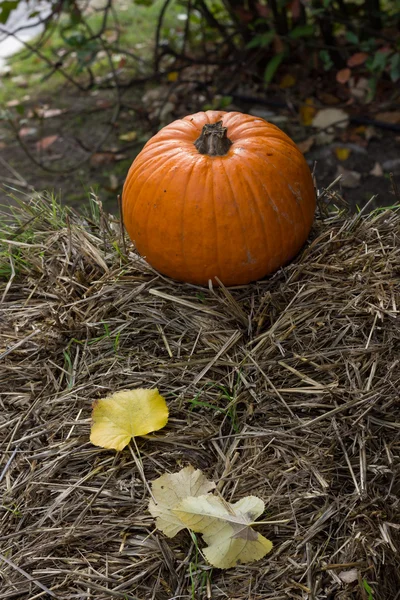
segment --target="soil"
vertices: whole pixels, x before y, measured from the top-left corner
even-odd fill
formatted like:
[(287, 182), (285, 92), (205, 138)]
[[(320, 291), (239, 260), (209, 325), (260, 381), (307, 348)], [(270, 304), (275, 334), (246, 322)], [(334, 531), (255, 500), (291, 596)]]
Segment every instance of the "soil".
[[(114, 124), (110, 126), (115, 106), (115, 93), (109, 90), (80, 94), (65, 87), (56, 98), (50, 96), (23, 103), (21, 107), (14, 108), (14, 127), (7, 121), (0, 121), (0, 201), (3, 206), (13, 204), (15, 199), (35, 191), (54, 192), (64, 203), (77, 208), (88, 205), (88, 194), (93, 193), (101, 200), (106, 211), (113, 213), (118, 211), (117, 197), (120, 193), (129, 166), (146, 141), (165, 123), (204, 108), (205, 98), (200, 93), (196, 94), (186, 87), (179, 88), (167, 85), (150, 89), (129, 89), (124, 92), (120, 112)], [(334, 140), (327, 144), (318, 146), (314, 144), (305, 155), (310, 167), (315, 169), (318, 189), (326, 187), (335, 179), (340, 168), (360, 174), (359, 180), (352, 189), (338, 184), (345, 200), (352, 210), (363, 207), (374, 195), (370, 208), (392, 205), (397, 202), (394, 187), (400, 188), (400, 136), (398, 132), (370, 127), (370, 139), (366, 142), (359, 127), (349, 125), (344, 140), (344, 131), (337, 131)], [(266, 113), (298, 143), (308, 139), (315, 133), (312, 128), (301, 125), (297, 116), (285, 109), (275, 109)], [(236, 101), (224, 109), (262, 114), (264, 109)], [(342, 146), (351, 148), (347, 160), (339, 160), (336, 149)], [(393, 175), (391, 180), (389, 171), (379, 168), (388, 163)], [(378, 175), (370, 174), (374, 167), (381, 171)], [(103, 137), (107, 138), (97, 151), (97, 147)], [(24, 144), (16, 138), (18, 130)], [(120, 138), (128, 133), (126, 140)]]
[[(394, 133), (383, 131), (379, 133), (379, 139), (371, 140), (365, 153), (357, 152), (352, 152), (347, 160), (341, 162), (337, 159), (332, 145), (325, 146), (315, 151), (306, 154), (308, 161), (315, 160), (317, 164), (316, 170), (318, 186), (325, 187), (334, 179), (340, 165), (350, 171), (354, 171), (361, 174), (360, 184), (356, 189), (347, 188), (338, 183), (342, 195), (353, 211), (357, 207), (361, 208), (375, 195), (375, 199), (371, 204), (371, 208), (393, 205), (396, 201), (392, 180), (399, 187), (400, 181), (400, 142)], [(379, 176), (370, 174), (377, 162), (380, 165), (390, 161), (396, 162), (397, 168), (392, 171), (393, 180), (388, 171)]]

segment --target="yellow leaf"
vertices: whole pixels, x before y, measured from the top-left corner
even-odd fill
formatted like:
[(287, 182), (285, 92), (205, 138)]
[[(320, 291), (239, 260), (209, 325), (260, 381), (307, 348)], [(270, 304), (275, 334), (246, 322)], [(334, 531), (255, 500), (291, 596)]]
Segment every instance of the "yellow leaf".
[(95, 445), (110, 449), (122, 450), (130, 441), (133, 437), (143, 435), (163, 428), (168, 420), (168, 409), (164, 398), (159, 394), (157, 389), (137, 389), (133, 390), (116, 392), (112, 396), (99, 400), (94, 403), (92, 415), (93, 421), (91, 430), (90, 441)]
[(355, 133), (360, 134), (364, 134), (367, 128), (365, 125), (360, 125), (355, 128)]
[(341, 161), (347, 160), (350, 154), (350, 149), (346, 148), (336, 147), (335, 150), (336, 157)]
[(316, 107), (314, 106), (314, 102), (312, 98), (307, 98), (304, 103), (300, 108), (300, 119), (302, 124), (306, 126), (310, 126), (317, 111)]
[(284, 89), (292, 87), (296, 84), (296, 78), (292, 75), (288, 73), (282, 77), (280, 81), (279, 86), (281, 89)]
[(129, 132), (128, 132), (119, 136), (119, 139), (122, 141), (127, 141), (127, 142), (135, 140), (137, 137), (137, 132), (135, 131), (131, 131)]
[(221, 498), (208, 494), (202, 496), (186, 498), (180, 502), (173, 512), (186, 526), (196, 532), (202, 533), (204, 541), (209, 545), (203, 551), (209, 563), (218, 568), (224, 569), (231, 568), (239, 564), (252, 562), (263, 558), (272, 548), (272, 542), (253, 530), (251, 526), (255, 518), (259, 517), (264, 510), (264, 504), (262, 500), (254, 496), (248, 496), (233, 504), (227, 503)]
[(179, 74), (176, 70), (175, 72), (172, 72), (168, 73), (167, 77), (168, 81), (173, 82), (177, 81)]
[(164, 474), (156, 480), (152, 482), (152, 491), (154, 499), (150, 500), (149, 507), (150, 514), (156, 519), (156, 527), (169, 537), (173, 537), (186, 526), (173, 512), (176, 506), (185, 498), (189, 496), (193, 497), (205, 494), (215, 488), (215, 483), (206, 479), (205, 475), (199, 469), (195, 470), (192, 466), (188, 466), (177, 473), (171, 474)]

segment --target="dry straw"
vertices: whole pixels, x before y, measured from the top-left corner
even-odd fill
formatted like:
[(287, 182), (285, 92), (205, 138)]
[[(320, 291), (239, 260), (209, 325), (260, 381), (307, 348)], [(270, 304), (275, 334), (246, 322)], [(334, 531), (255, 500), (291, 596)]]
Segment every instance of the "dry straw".
[[(130, 599), (343, 600), (393, 600), (400, 598), (399, 401), (400, 379), (400, 211), (395, 209), (353, 217), (319, 214), (308, 245), (293, 263), (267, 279), (247, 286), (209, 289), (176, 283), (155, 273), (128, 245), (129, 257), (125, 257), (118, 220), (107, 217), (93, 198), (91, 215), (83, 218), (44, 198), (35, 198), (2, 220), (1, 348), (0, 475), (0, 599)], [(267, 503), (263, 520), (287, 521), (258, 529), (275, 544), (272, 553), (257, 563), (223, 572), (209, 569), (201, 554), (201, 540), (182, 532), (171, 541), (156, 531), (147, 509), (149, 495), (130, 452), (105, 451), (89, 444), (91, 402), (119, 389), (156, 386), (168, 401), (171, 418), (164, 430), (137, 440), (147, 482), (189, 464), (202, 469), (228, 501), (253, 493)]]

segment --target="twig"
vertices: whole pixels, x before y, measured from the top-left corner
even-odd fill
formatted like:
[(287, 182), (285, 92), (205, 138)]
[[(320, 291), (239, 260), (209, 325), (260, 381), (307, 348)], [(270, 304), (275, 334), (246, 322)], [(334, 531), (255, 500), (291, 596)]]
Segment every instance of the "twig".
[(122, 199), (120, 194), (119, 193), (117, 197), (119, 210), (120, 228), (122, 242), (122, 246), (124, 251), (124, 255), (127, 256), (127, 250), (125, 238), (125, 230), (123, 216), (123, 210)]
[(136, 455), (130, 443), (129, 448), (141, 478), (150, 496), (154, 502), (156, 502), (150, 486), (145, 476), (143, 465), (141, 458), (140, 452), (136, 442), (135, 437), (133, 437), (132, 440), (135, 447)]
[(155, 38), (154, 61), (154, 72), (158, 72), (159, 68), (159, 64), (160, 58), (159, 53), (160, 37), (163, 20), (167, 9), (169, 4), (170, 4), (171, 0), (164, 0), (163, 4), (158, 17)]
[(14, 459), (19, 448), (16, 446), (8, 460), (2, 471), (0, 475), (0, 484), (3, 479), (9, 467)]

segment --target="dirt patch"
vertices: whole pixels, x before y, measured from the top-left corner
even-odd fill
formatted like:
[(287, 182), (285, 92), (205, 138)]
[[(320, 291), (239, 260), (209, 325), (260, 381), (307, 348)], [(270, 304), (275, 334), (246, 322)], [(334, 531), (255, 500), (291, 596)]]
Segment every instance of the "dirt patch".
[[(91, 94), (77, 94), (64, 86), (57, 98), (47, 96), (13, 109), (16, 125), (12, 129), (5, 120), (0, 125), (0, 177), (3, 185), (0, 191), (1, 204), (11, 204), (9, 193), (52, 190), (69, 206), (78, 207), (87, 204), (90, 190), (95, 192), (107, 211), (117, 213), (117, 200), (130, 164), (148, 138), (155, 133), (162, 124), (204, 108), (209, 99), (193, 85), (163, 86), (150, 89), (143, 88), (129, 89), (124, 92), (119, 113), (115, 118), (115, 92), (102, 90)], [(323, 145), (313, 145), (305, 154), (311, 168), (315, 167), (317, 184), (320, 188), (328, 186), (340, 172), (345, 172), (340, 185), (342, 195), (353, 211), (362, 206), (373, 196), (377, 196), (370, 208), (392, 205), (397, 202), (390, 177), (393, 172), (394, 183), (400, 188), (400, 137), (398, 132), (374, 128), (367, 142), (359, 132), (360, 128), (350, 126), (347, 132), (347, 140), (343, 142), (338, 137)], [(275, 123), (283, 129), (299, 144), (313, 135), (313, 130), (301, 125), (297, 116), (285, 109), (261, 110), (258, 114)], [(235, 101), (234, 105), (229, 103), (224, 109), (258, 113), (256, 108), (245, 102)], [(355, 173), (356, 181), (352, 188), (347, 187), (347, 172)], [(337, 150), (343, 147), (348, 150), (348, 157), (344, 159)], [(16, 138), (18, 131), (31, 159)]]
[[(0, 123), (0, 175), (3, 186), (0, 191), (1, 204), (10, 203), (9, 193), (19, 190), (21, 195), (35, 191), (54, 192), (66, 204), (76, 208), (88, 204), (88, 195), (92, 189), (103, 202), (105, 209), (115, 213), (117, 206), (117, 196), (120, 191), (128, 169), (134, 157), (151, 134), (151, 128), (138, 103), (138, 94), (133, 91), (125, 96), (125, 101), (114, 123), (115, 95), (111, 92), (104, 92), (94, 95), (85, 94), (75, 95), (66, 92), (56, 99), (48, 97), (24, 105), (24, 118), (15, 130), (7, 122)], [(135, 133), (133, 140), (121, 141), (120, 136), (133, 129)], [(15, 138), (18, 131), (20, 142)]]
[[(327, 145), (305, 154), (310, 166), (315, 160), (317, 182), (319, 187), (326, 187), (339, 173), (342, 166), (346, 171), (355, 172), (361, 176), (356, 188), (348, 188), (339, 182), (338, 187), (342, 196), (353, 210), (363, 207), (373, 196), (377, 198), (370, 204), (371, 208), (390, 206), (399, 201), (399, 196), (396, 200), (390, 175), (392, 172), (395, 185), (400, 186), (400, 141), (395, 133), (380, 131), (378, 139), (371, 140), (366, 151), (353, 151), (347, 160), (339, 161), (334, 151), (339, 144)], [(378, 175), (370, 174), (376, 164), (383, 166)], [(384, 171), (385, 163), (389, 167)]]

